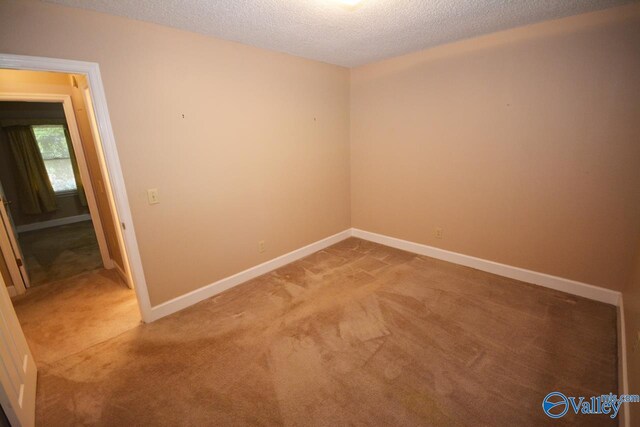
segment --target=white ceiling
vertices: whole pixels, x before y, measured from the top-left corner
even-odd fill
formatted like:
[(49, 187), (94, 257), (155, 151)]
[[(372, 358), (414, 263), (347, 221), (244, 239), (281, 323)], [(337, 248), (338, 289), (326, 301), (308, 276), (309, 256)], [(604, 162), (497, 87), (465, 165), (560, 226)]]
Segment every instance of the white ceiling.
[(354, 10), (346, 9), (338, 0), (83, 0), (45, 0), (156, 23), (334, 64), (352, 67), (449, 42), (541, 21), (597, 10), (629, 2), (631, 0), (365, 0)]

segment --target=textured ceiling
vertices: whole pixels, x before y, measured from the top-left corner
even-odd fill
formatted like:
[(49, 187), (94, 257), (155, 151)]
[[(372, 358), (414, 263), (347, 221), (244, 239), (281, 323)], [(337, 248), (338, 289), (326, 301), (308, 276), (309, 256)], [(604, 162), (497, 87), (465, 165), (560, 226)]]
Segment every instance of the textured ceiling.
[(345, 8), (339, 0), (95, 0), (45, 0), (53, 2), (161, 24), (334, 64), (351, 67), (461, 39), (537, 22), (605, 8), (629, 2), (629, 0), (363, 0), (359, 7), (352, 9)]

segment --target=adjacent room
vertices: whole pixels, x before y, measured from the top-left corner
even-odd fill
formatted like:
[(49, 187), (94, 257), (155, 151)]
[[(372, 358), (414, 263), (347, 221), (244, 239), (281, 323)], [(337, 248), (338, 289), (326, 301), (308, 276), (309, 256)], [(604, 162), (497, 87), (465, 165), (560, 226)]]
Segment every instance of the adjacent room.
[(167, 426), (195, 425), (612, 426), (640, 426), (640, 3), (623, 0), (428, 2), (413, 0), (183, 1), (0, 0), (0, 426), (124, 425)]
[[(58, 103), (2, 102), (0, 106), (0, 121), (4, 129), (0, 136), (0, 159), (5, 163), (0, 170), (0, 180), (14, 228), (23, 255), (31, 286), (37, 286), (96, 269), (102, 266), (96, 235), (91, 220), (84, 191), (77, 183), (81, 181), (62, 106)], [(37, 150), (19, 150), (20, 142), (10, 143), (9, 138), (15, 141), (25, 138), (29, 139), (32, 145), (23, 145)], [(31, 162), (38, 164), (34, 174), (29, 175)], [(10, 147), (17, 147), (13, 152)]]

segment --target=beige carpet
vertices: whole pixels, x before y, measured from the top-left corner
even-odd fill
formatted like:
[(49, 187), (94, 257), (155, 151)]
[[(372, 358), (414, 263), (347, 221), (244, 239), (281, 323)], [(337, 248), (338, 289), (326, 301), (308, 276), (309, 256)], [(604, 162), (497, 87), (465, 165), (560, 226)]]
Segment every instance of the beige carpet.
[(475, 426), (584, 425), (616, 425), (606, 416), (567, 416), (554, 422), (541, 411), (541, 400), (549, 391), (558, 390), (571, 395), (597, 395), (617, 390), (616, 353), (616, 316), (615, 307), (354, 239), (350, 239), (157, 322), (136, 328), (40, 369), (37, 420), (41, 426), (78, 425), (196, 426), (257, 425), (325, 426), (366, 425)]
[(84, 272), (94, 270), (102, 267), (102, 261), (94, 229), (91, 220), (71, 224), (20, 233), (18, 237), (20, 245), (24, 255), (25, 263), (32, 287), (71, 277)]
[(40, 372), (44, 372), (47, 365), (79, 352), (101, 342), (105, 341), (139, 325), (140, 319), (135, 292), (126, 286), (115, 271), (103, 269), (29, 289), (25, 295), (13, 299), (13, 303), (19, 319)]

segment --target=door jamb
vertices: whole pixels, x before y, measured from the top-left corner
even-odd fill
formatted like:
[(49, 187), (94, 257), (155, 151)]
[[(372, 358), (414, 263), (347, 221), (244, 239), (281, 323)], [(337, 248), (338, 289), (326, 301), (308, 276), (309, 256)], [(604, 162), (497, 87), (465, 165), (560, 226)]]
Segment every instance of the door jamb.
[(101, 152), (104, 159), (104, 179), (109, 182), (112, 192), (111, 196), (116, 208), (114, 215), (118, 218), (118, 222), (121, 226), (125, 250), (123, 256), (126, 260), (126, 272), (136, 293), (141, 316), (144, 322), (149, 322), (153, 320), (149, 295), (136, 236), (122, 170), (108, 111), (107, 103), (98, 63), (54, 58), (27, 56), (0, 53), (0, 68), (56, 72), (75, 74), (81, 74), (86, 75), (93, 102), (95, 116), (101, 143), (95, 148)]
[[(5, 218), (0, 218), (0, 256), (3, 257), (13, 284), (13, 291), (14, 295), (19, 295), (25, 293), (26, 289), (23, 277), (19, 267), (15, 260), (16, 257), (9, 234), (11, 230), (5, 230), (6, 226), (5, 224), (6, 220)], [(3, 202), (0, 198), (0, 203), (4, 203)]]
[[(85, 81), (80, 88), (84, 101), (85, 108), (88, 118), (90, 131), (92, 135), (95, 146), (97, 147), (101, 146), (101, 141), (93, 105), (93, 101), (87, 81)], [(124, 255), (126, 252), (124, 245), (124, 240), (121, 227), (117, 217), (113, 217), (117, 243), (121, 256), (123, 265), (122, 267), (112, 258), (113, 266), (121, 277), (126, 283), (129, 288), (134, 289), (129, 276), (126, 272), (128, 267), (125, 265), (129, 262)], [(110, 212), (116, 212), (116, 207), (112, 196), (113, 190), (110, 186), (110, 181), (106, 178), (103, 182), (107, 196)], [(106, 175), (104, 168), (105, 162), (102, 150), (96, 149), (96, 153), (101, 170), (102, 175)]]

